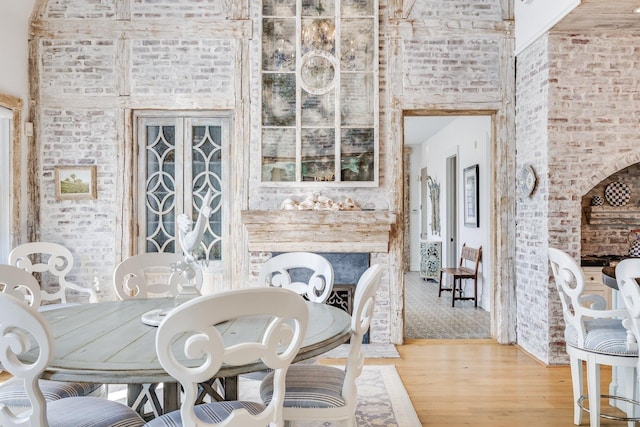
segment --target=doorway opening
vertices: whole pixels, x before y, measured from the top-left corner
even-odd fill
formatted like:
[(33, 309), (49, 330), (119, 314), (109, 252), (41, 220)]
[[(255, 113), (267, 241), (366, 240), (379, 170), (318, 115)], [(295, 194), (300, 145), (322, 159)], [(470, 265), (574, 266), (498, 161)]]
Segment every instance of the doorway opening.
[[(405, 226), (405, 239), (408, 252), (405, 276), (405, 339), (444, 339), (491, 338), (492, 306), (493, 291), (491, 248), (493, 232), (490, 218), (493, 193), (491, 182), (493, 164), (491, 154), (493, 147), (493, 115), (489, 112), (444, 112), (422, 113), (405, 112), (404, 125), (405, 159), (409, 164), (405, 166), (405, 195), (409, 213)], [(473, 247), (482, 246), (483, 258), (479, 273), (478, 308), (473, 308), (473, 301), (456, 301), (456, 306), (451, 308), (451, 294), (444, 292), (438, 297), (439, 268), (457, 266), (461, 248), (464, 243)], [(465, 194), (461, 174), (465, 167), (478, 165), (478, 179), (480, 184), (478, 214), (481, 219), (477, 226), (465, 225), (463, 207)], [(464, 292), (473, 295), (473, 284), (470, 280)], [(451, 280), (445, 276), (442, 280)]]

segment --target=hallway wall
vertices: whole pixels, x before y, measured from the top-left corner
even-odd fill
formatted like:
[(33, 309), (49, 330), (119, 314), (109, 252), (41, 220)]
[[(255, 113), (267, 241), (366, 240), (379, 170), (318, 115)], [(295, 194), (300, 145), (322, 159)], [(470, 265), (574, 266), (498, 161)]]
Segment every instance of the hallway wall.
[[(480, 268), (479, 281), (479, 304), (487, 311), (491, 310), (490, 300), (493, 286), (491, 237), (492, 233), (491, 209), (494, 192), (491, 181), (493, 163), (492, 155), (491, 116), (461, 116), (452, 122), (420, 145), (413, 147), (411, 173), (415, 174), (410, 179), (413, 189), (410, 196), (416, 198), (415, 187), (420, 187), (419, 174), (421, 168), (426, 167), (430, 176), (440, 183), (440, 208), (441, 230), (439, 235), (432, 235), (430, 228), (421, 232), (431, 240), (444, 241), (448, 216), (446, 210), (446, 194), (449, 184), (446, 180), (446, 158), (456, 155), (458, 160), (457, 182), (458, 210), (457, 228), (458, 232), (458, 254), (463, 243), (475, 247), (483, 246), (483, 260)], [(465, 227), (463, 211), (464, 202), (463, 175), (464, 168), (475, 164), (479, 165), (480, 198), (479, 196), (480, 228)], [(412, 208), (420, 204), (430, 212), (430, 201), (420, 201), (418, 189), (417, 200), (411, 200)], [(443, 241), (443, 266), (457, 265), (458, 259), (450, 260), (446, 258)], [(419, 225), (413, 226), (414, 221), (419, 221), (420, 214), (411, 216), (412, 224), (411, 230), (419, 230)], [(419, 242), (411, 248), (412, 256), (419, 256)]]

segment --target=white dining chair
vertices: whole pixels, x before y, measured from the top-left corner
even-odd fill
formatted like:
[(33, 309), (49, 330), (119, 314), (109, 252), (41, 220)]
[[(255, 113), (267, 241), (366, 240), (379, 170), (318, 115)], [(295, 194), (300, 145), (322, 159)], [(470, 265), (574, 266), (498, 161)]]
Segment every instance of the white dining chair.
[[(198, 289), (202, 286), (203, 277), (201, 269), (195, 267), (193, 279), (185, 278), (184, 270), (175, 268), (186, 260), (182, 254), (157, 252), (151, 252), (130, 256), (119, 263), (114, 270), (113, 277), (114, 289), (118, 298), (122, 300), (142, 298), (174, 297), (179, 293), (181, 284), (193, 283)], [(131, 406), (145, 418), (156, 417), (162, 414), (162, 409), (160, 403), (160, 398), (157, 393), (159, 384), (149, 383), (141, 385), (141, 389)]]
[[(378, 263), (367, 269), (360, 278), (356, 286), (354, 308), (352, 316), (350, 346), (345, 369), (326, 365), (306, 364), (293, 364), (287, 372), (283, 414), (284, 420), (288, 422), (303, 421), (341, 421), (349, 426), (356, 427), (355, 415), (358, 398), (356, 379), (360, 376), (364, 362), (364, 355), (362, 351), (362, 338), (369, 328), (374, 309), (376, 295), (383, 270)], [(274, 373), (269, 373), (261, 383), (260, 394), (264, 403), (269, 404), (280, 392), (274, 385)]]
[(36, 278), (30, 273), (17, 267), (4, 264), (0, 266), (0, 292), (11, 295), (23, 301), (30, 306), (38, 308), (41, 302), (41, 295), (40, 286)]
[(178, 295), (180, 284), (194, 284), (199, 290), (202, 286), (203, 276), (201, 268), (193, 268), (194, 277), (190, 279), (185, 277), (184, 271), (177, 268), (185, 262), (183, 254), (154, 252), (134, 255), (123, 260), (116, 266), (113, 276), (114, 289), (119, 299), (124, 300), (134, 298), (165, 297)]
[[(282, 404), (286, 371), (300, 348), (308, 323), (308, 310), (303, 299), (293, 292), (276, 288), (250, 288), (203, 296), (191, 300), (172, 310), (159, 326), (156, 335), (156, 351), (162, 367), (183, 386), (184, 396), (180, 410), (169, 413), (150, 421), (147, 426), (151, 427), (168, 426), (183, 426), (187, 427), (217, 425), (244, 427), (282, 426)], [(265, 406), (261, 402), (229, 401), (194, 404), (199, 395), (198, 384), (214, 377), (223, 364), (239, 366), (260, 362), (273, 371), (276, 387), (273, 400)], [(229, 322), (249, 329), (259, 319), (266, 316), (270, 319), (266, 327), (256, 331), (255, 341), (223, 341), (220, 331), (214, 326)], [(180, 345), (174, 345), (177, 339)]]
[[(629, 318), (628, 312), (625, 308), (617, 309), (607, 309), (603, 296), (585, 294), (585, 280), (582, 270), (572, 256), (556, 248), (548, 248), (549, 259), (562, 306), (565, 329), (564, 336), (571, 369), (574, 407), (574, 424), (580, 425), (582, 418), (582, 408), (588, 409), (583, 400), (587, 399), (591, 427), (600, 426), (601, 408), (600, 377), (600, 364), (624, 369), (626, 378), (635, 378), (635, 368), (638, 362), (638, 351), (637, 344), (631, 333), (623, 326), (623, 319)], [(583, 395), (583, 361), (587, 367), (587, 396)], [(633, 396), (633, 386), (636, 381), (630, 381), (623, 395)], [(605, 415), (610, 418), (625, 420), (626, 417), (617, 417), (613, 415)], [(634, 421), (629, 421), (629, 427), (634, 425)]]
[(318, 254), (307, 252), (289, 252), (276, 255), (265, 262), (262, 266), (259, 273), (259, 286), (269, 286), (280, 287), (291, 290), (306, 297), (309, 301), (325, 303), (332, 291), (334, 282), (334, 271), (330, 262), (324, 257)]
[[(0, 265), (0, 292), (14, 297), (33, 308), (38, 310), (40, 303), (40, 287), (38, 282), (32, 274), (26, 271), (10, 265)], [(65, 382), (46, 380), (39, 380), (39, 385), (47, 401), (51, 401), (74, 396), (102, 396), (105, 388), (100, 384), (81, 382)], [(0, 403), (12, 408), (16, 411), (28, 408), (30, 404), (27, 393), (21, 381), (12, 378), (0, 385)]]
[(73, 294), (79, 297), (83, 296), (90, 302), (97, 302), (97, 292), (92, 288), (80, 286), (67, 280), (67, 275), (72, 269), (74, 265), (74, 259), (69, 249), (59, 244), (51, 242), (30, 242), (15, 247), (9, 254), (9, 264), (34, 274), (40, 274), (42, 282), (40, 285), (42, 302), (49, 304), (56, 302), (63, 304), (69, 304), (68, 295)]
[[(40, 386), (39, 378), (52, 359), (54, 350), (54, 341), (46, 323), (39, 312), (13, 296), (2, 293), (0, 299), (0, 366), (20, 381), (28, 396), (30, 407), (27, 411), (17, 413), (0, 402), (0, 426), (57, 427), (83, 426), (104, 427), (138, 427), (145, 423), (133, 410), (122, 404), (102, 398), (94, 397), (70, 397), (48, 402)], [(28, 352), (37, 352), (37, 359), (32, 363), (22, 363), (18, 357)]]
[[(640, 342), (640, 282), (640, 258), (629, 258), (621, 261), (615, 268), (616, 280), (618, 288), (625, 306), (629, 314), (629, 319), (624, 321), (627, 328), (633, 333), (636, 343)], [(636, 397), (640, 384), (640, 359), (636, 367), (636, 378), (631, 378), (627, 377), (624, 381), (634, 381), (636, 389)], [(636, 411), (631, 415), (639, 422), (640, 410), (637, 408), (640, 402), (627, 402)]]

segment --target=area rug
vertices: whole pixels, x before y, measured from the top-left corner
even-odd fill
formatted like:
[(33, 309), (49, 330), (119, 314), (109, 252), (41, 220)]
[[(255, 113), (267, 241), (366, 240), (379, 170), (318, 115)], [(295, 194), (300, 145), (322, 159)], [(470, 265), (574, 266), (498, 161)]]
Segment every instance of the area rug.
[[(357, 427), (420, 427), (421, 424), (394, 365), (368, 365), (363, 367), (363, 371), (357, 381), (359, 400), (356, 412)], [(258, 389), (259, 390), (260, 381), (240, 377), (239, 386), (241, 399), (260, 401)], [(305, 422), (293, 424), (297, 427), (336, 427), (338, 423), (328, 422)]]
[[(365, 358), (399, 358), (400, 356), (394, 344), (376, 343), (371, 343), (369, 344), (363, 344), (361, 348)], [(343, 344), (317, 357), (318, 359), (332, 359), (347, 358), (350, 348), (350, 344)]]

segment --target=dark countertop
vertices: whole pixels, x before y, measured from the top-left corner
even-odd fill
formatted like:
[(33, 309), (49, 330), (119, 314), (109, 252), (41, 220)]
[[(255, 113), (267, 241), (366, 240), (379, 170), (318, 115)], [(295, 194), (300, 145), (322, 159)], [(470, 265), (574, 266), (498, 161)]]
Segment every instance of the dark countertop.
[(629, 256), (615, 255), (585, 255), (581, 257), (581, 266), (586, 267), (593, 267), (600, 266), (604, 267), (609, 266), (614, 266), (620, 261)]
[(618, 290), (618, 288), (615, 273), (615, 267), (613, 267), (607, 266), (602, 269), (602, 279), (604, 284), (609, 287), (613, 289)]

